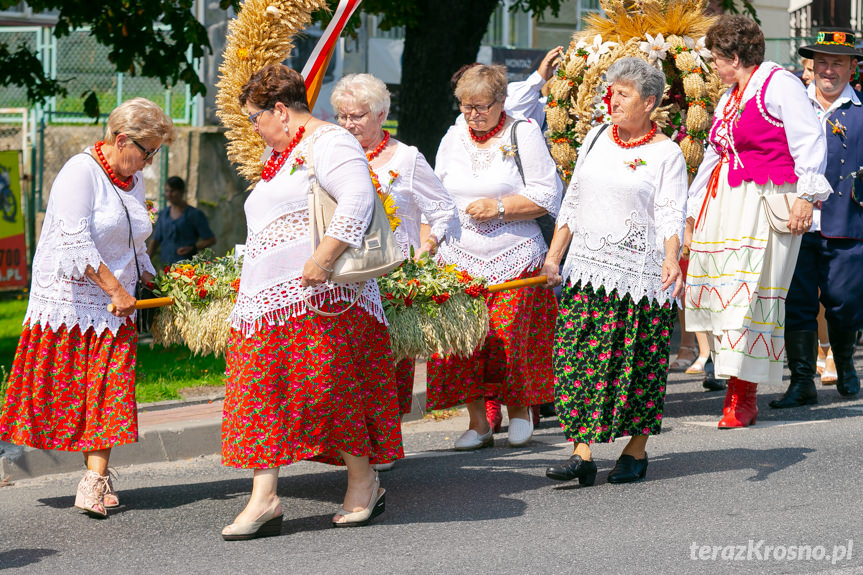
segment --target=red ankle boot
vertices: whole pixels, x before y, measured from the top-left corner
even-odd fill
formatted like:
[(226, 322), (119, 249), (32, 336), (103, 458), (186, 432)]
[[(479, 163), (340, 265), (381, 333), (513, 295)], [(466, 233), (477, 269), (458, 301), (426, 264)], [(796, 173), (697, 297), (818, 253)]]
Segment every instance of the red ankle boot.
[(758, 411), (756, 398), (757, 384), (733, 377), (729, 379), (723, 416), (718, 425), (719, 429), (746, 427), (756, 423)]
[(499, 433), (501, 428), (502, 419), (501, 406), (501, 402), (495, 398), (492, 397), (485, 400), (486, 416), (493, 433)]

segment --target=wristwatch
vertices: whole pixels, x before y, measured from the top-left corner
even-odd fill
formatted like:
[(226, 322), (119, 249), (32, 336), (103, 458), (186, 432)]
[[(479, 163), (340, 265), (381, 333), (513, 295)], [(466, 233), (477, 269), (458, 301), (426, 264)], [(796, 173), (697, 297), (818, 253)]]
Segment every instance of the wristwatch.
[(814, 203), (815, 202), (815, 198), (813, 194), (802, 194), (798, 197), (805, 200), (810, 203)]
[(503, 220), (505, 211), (505, 208), (503, 203), (501, 199), (497, 199), (498, 214), (498, 218), (499, 220)]

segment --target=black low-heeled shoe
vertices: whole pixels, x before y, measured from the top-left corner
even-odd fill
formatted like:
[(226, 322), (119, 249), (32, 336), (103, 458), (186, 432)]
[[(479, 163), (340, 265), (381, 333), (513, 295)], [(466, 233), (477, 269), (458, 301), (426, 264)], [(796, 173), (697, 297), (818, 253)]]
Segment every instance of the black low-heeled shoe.
[(551, 479), (562, 481), (567, 481), (578, 478), (580, 486), (593, 486), (597, 472), (596, 464), (591, 460), (584, 461), (579, 455), (572, 455), (563, 465), (548, 467), (546, 471), (546, 476)]
[(645, 478), (648, 465), (648, 460), (646, 452), (644, 458), (636, 460), (633, 456), (627, 455), (621, 455), (608, 477), (608, 482), (614, 484), (629, 483), (639, 481)]

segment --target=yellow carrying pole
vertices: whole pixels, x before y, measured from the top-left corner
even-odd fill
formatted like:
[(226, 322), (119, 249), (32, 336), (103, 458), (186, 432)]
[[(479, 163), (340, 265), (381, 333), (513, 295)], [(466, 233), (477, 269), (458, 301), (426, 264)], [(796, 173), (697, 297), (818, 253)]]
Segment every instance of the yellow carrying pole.
[(545, 284), (547, 280), (546, 276), (543, 275), (530, 278), (515, 280), (489, 286), (488, 287), (488, 292), (493, 293), (537, 285)]
[[(144, 309), (148, 309), (173, 305), (174, 301), (172, 297), (163, 297), (161, 298), (155, 298), (139, 300), (136, 300), (135, 307), (136, 310)], [(113, 312), (116, 307), (112, 304), (108, 304), (107, 309), (109, 312)]]

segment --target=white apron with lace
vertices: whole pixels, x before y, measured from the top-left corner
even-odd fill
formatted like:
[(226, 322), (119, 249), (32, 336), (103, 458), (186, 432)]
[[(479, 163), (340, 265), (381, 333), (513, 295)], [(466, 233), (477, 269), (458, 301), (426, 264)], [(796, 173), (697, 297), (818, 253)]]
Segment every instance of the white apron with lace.
[(393, 232), (405, 256), (409, 258), (411, 246), (416, 252), (420, 247), (420, 223), (430, 224), (431, 232), (441, 243), (451, 235), (453, 230), (457, 230), (458, 222), (454, 202), (418, 148), (399, 142), (395, 154), (387, 163), (375, 170), (383, 190), (392, 194), (401, 223)]
[[(667, 139), (629, 149), (618, 147), (605, 132), (600, 134), (590, 153), (580, 155), (557, 221), (557, 228), (567, 226), (573, 235), (562, 273), (564, 282), (591, 284), (595, 290), (603, 286), (608, 294), (617, 289), (619, 297), (629, 294), (636, 303), (644, 296), (661, 304), (671, 300), (672, 289), (662, 290), (661, 269), (665, 254), (664, 241), (673, 237), (683, 238), (688, 183), (685, 161), (679, 147)], [(585, 139), (582, 149), (587, 150), (599, 129), (594, 128)]]
[(514, 157), (505, 153), (500, 147), (510, 145), (512, 123), (505, 127), (495, 144), (486, 149), (478, 148), (471, 138), (465, 124), (451, 126), (442, 141), (437, 154), (435, 171), (453, 198), (457, 207), (461, 228), (458, 236), (452, 237), (438, 249), (439, 259), (448, 264), (453, 264), (474, 276), (483, 277), (491, 284), (503, 282), (516, 278), (525, 271), (541, 267), (547, 248), (536, 220), (508, 221), (496, 220), (477, 222), (466, 213), (467, 206), (474, 201), (483, 198), (500, 199), (513, 195), (521, 195), (556, 216), (560, 206), (562, 186), (540, 128), (530, 121), (518, 124), (518, 146), (526, 183), (522, 182)]
[[(309, 146), (314, 146), (315, 171), (321, 185), (339, 203), (326, 235), (358, 248), (372, 217), (375, 192), (364, 152), (355, 138), (340, 127), (327, 125), (301, 140), (281, 169), (272, 180), (258, 182), (245, 203), (248, 234), (238, 297), (230, 318), (232, 326), (247, 337), (267, 326), (286, 325), (291, 319), (309, 313), (303, 298), (308, 296), (317, 308), (327, 301), (352, 302), (361, 284), (335, 284), (328, 282), (312, 288), (303, 288), (300, 284), (303, 267), (312, 254), (310, 242), (308, 193), (310, 184), (306, 166), (297, 164), (297, 158), (308, 159)], [(365, 286), (357, 304), (381, 322), (386, 323), (376, 281), (368, 281)]]
[(65, 164), (53, 182), (41, 233), (33, 261), (30, 299), (25, 319), (31, 326), (37, 324), (56, 330), (63, 326), (70, 331), (77, 325), (83, 334), (91, 327), (100, 335), (107, 329), (114, 335), (126, 321), (106, 311), (111, 297), (84, 275), (89, 265), (95, 271), (104, 263), (127, 292), (133, 295), (137, 278), (133, 248), (129, 244), (129, 225), (122, 205), (127, 207), (132, 226), (132, 244), (136, 250), (141, 272), (148, 271), (155, 275), (155, 271), (146, 252), (145, 241), (153, 229), (144, 202), (144, 185), (141, 173), (134, 174), (134, 187), (128, 192), (116, 189), (95, 159), (87, 156), (88, 150), (83, 154), (75, 155)]

